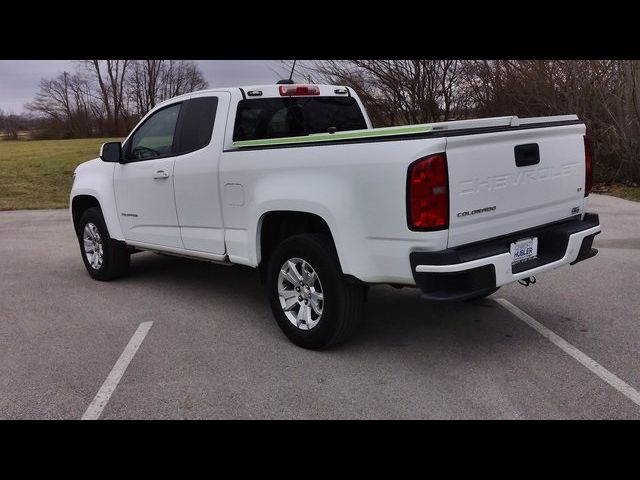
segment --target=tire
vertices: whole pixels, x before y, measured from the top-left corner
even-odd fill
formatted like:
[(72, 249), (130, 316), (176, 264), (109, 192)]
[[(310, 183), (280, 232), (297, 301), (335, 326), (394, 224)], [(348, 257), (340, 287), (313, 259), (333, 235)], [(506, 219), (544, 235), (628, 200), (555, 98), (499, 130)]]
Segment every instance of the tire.
[[(78, 238), (82, 258), (89, 275), (96, 280), (107, 281), (115, 279), (129, 273), (130, 254), (124, 244), (110, 238), (109, 234), (100, 209), (95, 207), (87, 209), (82, 215), (78, 225)], [(85, 250), (85, 237), (87, 233), (89, 242), (86, 247), (93, 251), (102, 249), (102, 257), (97, 259)]]
[[(267, 289), (273, 314), (279, 326), (287, 337), (295, 344), (306, 349), (319, 350), (334, 346), (346, 340), (353, 334), (362, 315), (365, 292), (364, 286), (347, 282), (344, 277), (333, 244), (327, 235), (317, 234), (305, 234), (289, 237), (278, 245), (270, 258), (267, 275)], [(292, 278), (300, 280), (301, 273), (305, 271), (308, 276), (302, 278), (304, 286), (296, 285), (303, 290), (294, 294)], [(302, 321), (298, 320), (303, 303), (308, 297), (308, 303)], [(293, 272), (288, 261), (293, 261), (297, 274)], [(291, 307), (285, 312), (285, 306)]]
[(464, 300), (466, 302), (470, 302), (488, 297), (498, 291), (500, 287), (496, 287), (496, 288), (486, 293), (481, 294)]

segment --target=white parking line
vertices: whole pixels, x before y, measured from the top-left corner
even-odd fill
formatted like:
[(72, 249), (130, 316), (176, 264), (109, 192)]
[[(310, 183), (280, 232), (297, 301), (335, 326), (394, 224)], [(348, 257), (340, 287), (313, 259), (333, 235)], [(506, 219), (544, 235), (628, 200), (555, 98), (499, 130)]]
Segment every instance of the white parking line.
[(120, 381), (128, 366), (154, 322), (150, 321), (141, 323), (115, 364), (108, 376), (91, 403), (81, 418), (81, 420), (97, 420), (106, 406), (110, 398)]
[(501, 305), (535, 330), (577, 361), (632, 401), (640, 406), (640, 393), (621, 379), (565, 340), (553, 332), (507, 300), (503, 298), (499, 298), (494, 300)]

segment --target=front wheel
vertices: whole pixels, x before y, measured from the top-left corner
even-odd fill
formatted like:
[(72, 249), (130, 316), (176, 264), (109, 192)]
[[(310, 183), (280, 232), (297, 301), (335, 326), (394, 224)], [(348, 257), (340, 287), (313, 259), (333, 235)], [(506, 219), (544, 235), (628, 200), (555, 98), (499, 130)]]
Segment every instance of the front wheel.
[(78, 239), (83, 260), (86, 268), (91, 277), (97, 280), (106, 281), (111, 280), (126, 274), (129, 268), (130, 255), (124, 244), (111, 239), (101, 212), (99, 208), (89, 208), (81, 216), (78, 227)]
[(347, 282), (343, 276), (333, 244), (327, 235), (315, 234), (305, 234), (290, 237), (277, 246), (269, 262), (267, 286), (272, 311), (279, 326), (288, 338), (295, 344), (307, 349), (323, 349), (343, 342), (353, 334), (362, 314), (365, 291), (363, 286)]

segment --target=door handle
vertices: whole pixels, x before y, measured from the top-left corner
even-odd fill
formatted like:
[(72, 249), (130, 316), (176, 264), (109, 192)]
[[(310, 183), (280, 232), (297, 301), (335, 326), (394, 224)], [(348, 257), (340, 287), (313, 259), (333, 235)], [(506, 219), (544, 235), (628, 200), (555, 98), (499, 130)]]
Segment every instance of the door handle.
[(163, 170), (158, 170), (153, 174), (153, 178), (156, 179), (165, 179), (169, 177), (170, 176), (169, 173)]
[(534, 143), (528, 144), (518, 145), (514, 147), (514, 150), (516, 166), (519, 167), (535, 165), (540, 163), (540, 159), (539, 148), (538, 144)]

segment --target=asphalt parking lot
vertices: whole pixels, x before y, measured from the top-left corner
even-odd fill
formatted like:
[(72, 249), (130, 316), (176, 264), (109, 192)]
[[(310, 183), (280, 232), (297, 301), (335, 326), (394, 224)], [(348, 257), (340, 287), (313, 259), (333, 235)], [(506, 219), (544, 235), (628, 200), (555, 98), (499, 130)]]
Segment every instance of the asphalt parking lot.
[(146, 253), (133, 255), (131, 276), (112, 283), (94, 282), (86, 273), (65, 210), (0, 212), (0, 418), (81, 419), (141, 323), (154, 322), (99, 416), (103, 419), (160, 418), (268, 418), (583, 419), (640, 419), (640, 406), (495, 300), (506, 299), (631, 388), (640, 391), (640, 204), (611, 197), (592, 195), (589, 210), (600, 214), (603, 231), (593, 245), (601, 251), (595, 259), (540, 275), (534, 286), (509, 285), (487, 299), (471, 303), (433, 305), (419, 301), (418, 290), (378, 286), (371, 288), (364, 321), (356, 337), (347, 345), (325, 352), (308, 352), (289, 343), (272, 319), (264, 289), (251, 269), (216, 265)]

